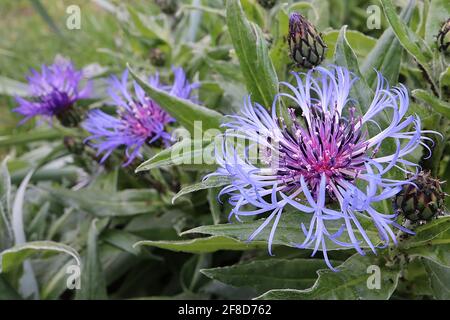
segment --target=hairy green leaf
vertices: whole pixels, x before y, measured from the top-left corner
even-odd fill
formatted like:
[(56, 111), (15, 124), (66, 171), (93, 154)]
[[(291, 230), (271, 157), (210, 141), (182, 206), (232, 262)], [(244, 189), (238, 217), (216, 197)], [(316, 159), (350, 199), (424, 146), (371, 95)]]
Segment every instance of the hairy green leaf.
[(248, 21), (239, 0), (227, 0), (227, 23), (229, 31), (237, 56), (238, 56), (242, 72), (246, 81), (246, 86), (254, 101), (259, 103), (267, 108), (271, 107), (275, 96), (278, 91), (278, 81), (276, 73), (268, 52), (266, 41), (262, 32), (258, 26)]
[(199, 140), (183, 139), (182, 140), (169, 147), (161, 151), (148, 160), (142, 163), (136, 168), (135, 172), (147, 171), (156, 168), (161, 168), (175, 165), (194, 170), (208, 170), (213, 171), (216, 166), (214, 165), (215, 161), (214, 154), (214, 144), (209, 141), (203, 139)]
[(215, 252), (221, 250), (245, 250), (266, 248), (266, 244), (262, 242), (258, 241), (247, 243), (229, 237), (219, 236), (214, 236), (210, 237), (200, 238), (188, 240), (166, 241), (152, 241), (148, 240), (140, 241), (134, 244), (134, 247), (139, 246), (151, 246), (178, 252), (197, 253), (206, 253)]
[(432, 261), (428, 260), (424, 260), (424, 264), (429, 276), (431, 287), (433, 294), (436, 299), (445, 300), (450, 300), (450, 268), (442, 266)]
[(170, 114), (194, 136), (195, 135), (195, 131), (201, 128), (204, 130), (211, 129), (219, 129), (222, 119), (222, 115), (215, 111), (196, 104), (188, 100), (176, 97), (162, 90), (155, 88), (148, 84), (145, 80), (138, 76), (130, 66), (127, 66), (131, 74), (136, 81), (153, 100), (157, 102), (159, 106), (165, 110)]
[(81, 280), (81, 289), (77, 293), (76, 298), (81, 300), (102, 299), (106, 299), (107, 297), (105, 276), (100, 259), (98, 242), (97, 241), (98, 235), (97, 226), (96, 228), (97, 219), (94, 219), (91, 224), (88, 235), (87, 249), (85, 261), (82, 267)]
[(446, 216), (435, 220), (417, 228), (415, 231), (417, 234), (404, 241), (399, 244), (399, 250), (402, 252), (412, 256), (420, 256), (433, 261), (446, 267), (450, 267), (450, 217)]
[(201, 272), (210, 278), (220, 281), (226, 284), (238, 287), (251, 287), (261, 291), (265, 291), (273, 289), (306, 289), (313, 285), (317, 278), (317, 270), (326, 268), (325, 262), (321, 259), (273, 259), (261, 260), (237, 264), (231, 266), (201, 270)]
[[(306, 239), (300, 227), (303, 222), (307, 228), (309, 224), (311, 216), (300, 212), (285, 212), (282, 216), (278, 224), (273, 240), (273, 245), (281, 245), (293, 247), (297, 244), (301, 243)], [(242, 241), (247, 241), (249, 237), (264, 221), (263, 219), (252, 221), (240, 223), (239, 222), (224, 224), (200, 226), (182, 233), (182, 235), (187, 234), (193, 234), (198, 233), (219, 236), (233, 237)], [(254, 240), (259, 241), (267, 241), (271, 228), (270, 224), (256, 236)], [(340, 223), (330, 221), (327, 224), (327, 230), (331, 233), (337, 232), (341, 227)], [(378, 235), (376, 231), (370, 229), (366, 229), (367, 234), (373, 241), (373, 243), (377, 243)], [(327, 244), (327, 250), (335, 250), (346, 249), (341, 246), (336, 245), (335, 243), (330, 241)], [(347, 236), (343, 235), (339, 240), (348, 242)]]
[(337, 272), (328, 269), (318, 271), (318, 278), (314, 285), (310, 288), (303, 290), (284, 289), (278, 290), (271, 290), (257, 298), (260, 299), (274, 299), (305, 300), (314, 299), (353, 300), (357, 299), (378, 300), (382, 300), (389, 299), (397, 285), (400, 274), (400, 270), (396, 269), (392, 269), (382, 266), (377, 258), (372, 255), (368, 256), (362, 256), (355, 254), (342, 264)]
[[(401, 63), (401, 58), (403, 49), (390, 26), (383, 33), (376, 43), (376, 44), (367, 56), (361, 67), (361, 72), (365, 77), (369, 86), (374, 89), (376, 84), (377, 77), (375, 71), (379, 71), (388, 81), (391, 85), (395, 85), (398, 81)], [(414, 5), (413, 1), (410, 1), (407, 7), (404, 8), (400, 14), (400, 16), (403, 22), (408, 23), (414, 10)]]
[(226, 185), (230, 183), (230, 178), (225, 176), (211, 176), (203, 181), (183, 188), (172, 198), (172, 203), (175, 203), (176, 199), (177, 199), (182, 196), (193, 192), (206, 189), (220, 187)]
[(449, 119), (450, 119), (450, 103), (444, 101), (437, 98), (433, 95), (427, 91), (420, 89), (416, 89), (412, 91), (412, 95), (416, 98), (417, 98), (423, 101), (427, 104), (437, 112), (440, 113)]
[(390, 0), (381, 0), (382, 5), (386, 16), (397, 38), (401, 44), (415, 59), (424, 72), (426, 73), (428, 81), (430, 81), (432, 86), (436, 89), (436, 85), (433, 79), (433, 74), (429, 62), (431, 61), (432, 55), (431, 51), (424, 41), (417, 36), (400, 18), (396, 13), (395, 8)]
[(45, 256), (52, 255), (58, 253), (64, 253), (69, 255), (73, 257), (79, 266), (81, 260), (79, 255), (76, 250), (69, 246), (64, 244), (51, 241), (35, 241), (33, 242), (29, 242), (19, 245), (17, 245), (0, 253), (0, 272), (8, 272), (19, 266), (27, 259), (31, 257), (35, 254), (40, 253)]
[(68, 206), (72, 206), (90, 213), (95, 216), (101, 217), (126, 216), (131, 216), (146, 213), (155, 213), (160, 211), (165, 204), (156, 190), (152, 189), (131, 189), (125, 190), (115, 193), (109, 193), (98, 190), (84, 189), (75, 191), (58, 187), (52, 188), (44, 188), (47, 192), (60, 202)]
[(339, 36), (336, 42), (336, 46), (335, 50), (334, 59), (335, 63), (340, 66), (345, 67), (354, 73), (359, 78), (354, 84), (352, 90), (352, 94), (358, 102), (357, 108), (360, 114), (364, 114), (370, 106), (373, 93), (370, 87), (368, 86), (366, 81), (360, 72), (356, 56), (353, 50), (350, 46), (347, 40), (346, 35), (346, 26), (343, 26), (339, 32)]

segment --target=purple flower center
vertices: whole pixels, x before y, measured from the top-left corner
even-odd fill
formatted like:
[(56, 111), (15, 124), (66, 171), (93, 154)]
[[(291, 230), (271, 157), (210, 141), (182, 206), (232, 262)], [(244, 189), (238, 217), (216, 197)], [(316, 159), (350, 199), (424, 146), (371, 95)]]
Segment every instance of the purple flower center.
[[(142, 157), (141, 152), (142, 147), (156, 143), (168, 146), (172, 143), (172, 136), (167, 130), (167, 125), (175, 120), (154, 101), (147, 96), (143, 88), (134, 81), (131, 89), (128, 82), (128, 70), (125, 70), (120, 79), (115, 76), (111, 78), (108, 92), (117, 108), (114, 116), (97, 109), (90, 112), (83, 126), (90, 134), (86, 141), (93, 141), (93, 146), (98, 149), (98, 154), (104, 154), (101, 160), (102, 163), (110, 156), (113, 151), (121, 147), (125, 147), (125, 154), (127, 159), (123, 165), (127, 166), (137, 157)], [(192, 84), (188, 81), (182, 68), (173, 68), (174, 76), (174, 81), (172, 85), (165, 85), (160, 83), (158, 74), (149, 78), (149, 84), (154, 87), (167, 92), (171, 95), (183, 99), (192, 99), (192, 90), (198, 87), (198, 84)]]
[(66, 122), (63, 118), (67, 112), (78, 100), (90, 97), (92, 89), (90, 80), (87, 82), (85, 87), (81, 88), (81, 83), (83, 76), (83, 72), (76, 69), (70, 61), (62, 58), (56, 58), (54, 64), (49, 66), (43, 65), (40, 73), (33, 69), (30, 76), (28, 76), (30, 99), (26, 99), (21, 97), (16, 97), (16, 101), (20, 104), (14, 111), (26, 117), (20, 122), (22, 123), (35, 116), (42, 116), (48, 119), (54, 116), (61, 117), (60, 121)]
[(300, 177), (303, 176), (313, 194), (317, 196), (322, 175), (325, 174), (328, 194), (335, 200), (338, 187), (342, 181), (354, 181), (356, 176), (365, 169), (364, 161), (368, 144), (365, 140), (366, 134), (363, 134), (361, 127), (361, 118), (355, 118), (355, 108), (350, 108), (350, 114), (348, 119), (341, 116), (337, 113), (324, 112), (317, 104), (311, 110), (310, 123), (303, 125), (299, 123), (293, 109), (289, 110), (293, 122), (292, 131), (284, 130), (283, 135), (285, 139), (280, 141), (279, 156), (280, 165), (277, 174), (286, 184), (288, 188), (296, 188), (300, 183)]
[(49, 114), (53, 114), (55, 115), (59, 113), (72, 106), (77, 99), (77, 98), (73, 96), (69, 96), (69, 94), (63, 91), (61, 91), (55, 88), (55, 90), (45, 95), (38, 96), (36, 100), (43, 105), (47, 107)]
[(124, 130), (137, 138), (148, 140), (163, 130), (165, 125), (174, 121), (167, 112), (163, 110), (153, 101), (147, 98), (145, 98), (144, 104), (134, 100), (128, 109), (119, 111), (119, 113)]

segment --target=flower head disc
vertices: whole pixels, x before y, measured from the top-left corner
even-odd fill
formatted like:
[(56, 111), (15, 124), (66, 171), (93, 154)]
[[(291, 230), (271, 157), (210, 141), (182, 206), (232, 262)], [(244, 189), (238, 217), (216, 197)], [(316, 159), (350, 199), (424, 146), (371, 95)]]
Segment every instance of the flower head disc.
[[(123, 166), (129, 165), (136, 157), (141, 156), (140, 152), (142, 147), (147, 144), (151, 144), (159, 140), (168, 145), (171, 140), (171, 136), (166, 130), (166, 126), (175, 120), (154, 101), (149, 98), (139, 84), (133, 82), (133, 90), (128, 89), (128, 70), (125, 70), (120, 80), (114, 76), (110, 80), (109, 93), (116, 108), (116, 117), (99, 110), (94, 110), (90, 112), (84, 124), (84, 128), (92, 135), (86, 141), (94, 141), (93, 146), (97, 148), (98, 154), (103, 154), (101, 162), (105, 161), (115, 149), (124, 146), (127, 159)], [(184, 99), (191, 98), (192, 90), (196, 88), (198, 84), (190, 84), (182, 68), (173, 68), (174, 76), (174, 82), (171, 87), (160, 83), (158, 74), (149, 78), (150, 85), (168, 92), (172, 95)]]
[(32, 98), (29, 100), (16, 96), (16, 100), (20, 105), (12, 111), (19, 113), (24, 116), (22, 123), (35, 116), (42, 116), (49, 119), (55, 116), (64, 122), (64, 115), (68, 115), (74, 104), (78, 99), (88, 98), (91, 92), (91, 84), (89, 81), (84, 88), (80, 88), (80, 84), (83, 78), (83, 72), (75, 69), (73, 65), (70, 61), (57, 56), (53, 65), (49, 66), (43, 65), (40, 73), (32, 69), (31, 74), (28, 78), (29, 86), (29, 93)]
[[(397, 242), (392, 227), (404, 229), (396, 221), (396, 214), (379, 212), (378, 202), (394, 197), (411, 180), (394, 180), (387, 174), (394, 169), (409, 173), (418, 166), (404, 158), (421, 145), (426, 148), (424, 133), (431, 133), (421, 130), (419, 117), (405, 116), (409, 103), (407, 89), (403, 86), (389, 88), (382, 76), (378, 74), (378, 83), (371, 105), (363, 106), (366, 111), (364, 115), (358, 111), (356, 102), (349, 96), (351, 87), (356, 80), (347, 69), (339, 67), (326, 68), (318, 67), (305, 74), (293, 73), (298, 85), (280, 83), (289, 90), (279, 94), (274, 101), (271, 114), (248, 98), (240, 115), (230, 116), (231, 121), (225, 124), (228, 130), (222, 146), (215, 154), (220, 168), (210, 175), (229, 176), (233, 182), (221, 190), (221, 195), (228, 194), (230, 202), (234, 207), (230, 215), (239, 219), (244, 216), (268, 215), (261, 225), (248, 239), (253, 240), (267, 225), (273, 223), (268, 242), (270, 252), (278, 222), (287, 207), (310, 215), (309, 225), (299, 225), (304, 241), (292, 245), (302, 248), (312, 248), (314, 255), (320, 248), (328, 265), (332, 268), (327, 256), (327, 246), (355, 248), (360, 254), (364, 254), (363, 247), (369, 247), (374, 253), (377, 246), (387, 246), (391, 240)], [(294, 106), (289, 109), (288, 121), (276, 115), (276, 108), (279, 97), (283, 97)], [(242, 153), (231, 138), (243, 138), (251, 142)], [(263, 156), (254, 161), (249, 155), (250, 146), (257, 145)], [(388, 141), (394, 146), (392, 154), (380, 154), (380, 146)], [(381, 116), (390, 118), (387, 125), (383, 130), (376, 120)], [(368, 224), (372, 226), (371, 232), (367, 228)], [(378, 234), (375, 240), (373, 234)]]

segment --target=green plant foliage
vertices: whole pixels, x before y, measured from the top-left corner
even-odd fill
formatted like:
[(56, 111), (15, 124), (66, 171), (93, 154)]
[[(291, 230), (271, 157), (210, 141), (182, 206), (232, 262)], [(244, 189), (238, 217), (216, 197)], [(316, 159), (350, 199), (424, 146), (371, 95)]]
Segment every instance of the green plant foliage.
[[(357, 300), (450, 299), (450, 160), (450, 46), (445, 52), (435, 40), (450, 15), (449, 0), (368, 1), (354, 0), (263, 1), (251, 0), (116, 1), (118, 0), (0, 1), (0, 299), (11, 299), (230, 299)], [(347, 68), (356, 78), (347, 103), (356, 108), (356, 118), (368, 111), (377, 90), (378, 71), (392, 87), (402, 83), (408, 90), (409, 108), (404, 117), (419, 117), (423, 136), (430, 137), (383, 177), (415, 180), (404, 172), (409, 161), (432, 173), (445, 193), (439, 203), (439, 214), (431, 220), (412, 222), (401, 215), (395, 217), (397, 223), (413, 231), (414, 235), (395, 228), (390, 236), (398, 241), (384, 246), (379, 231), (363, 212), (351, 209), (362, 224), (356, 227), (354, 220), (323, 220), (327, 231), (336, 238), (316, 243), (317, 235), (302, 232), (315, 223), (311, 214), (287, 205), (280, 215), (270, 221), (270, 211), (237, 219), (232, 210), (259, 210), (251, 203), (242, 205), (223, 189), (251, 196), (257, 190), (235, 179), (246, 166), (228, 167), (215, 158), (228, 146), (249, 154), (253, 145), (241, 140), (242, 132), (225, 131), (225, 125), (241, 112), (247, 97), (269, 111), (276, 108), (279, 124), (286, 124), (286, 134), (300, 140), (288, 111), (290, 107), (301, 122), (301, 110), (284, 93), (292, 93), (282, 81), (296, 85), (295, 70), (301, 78), (309, 71), (294, 64), (287, 40), (292, 12), (299, 13), (316, 28), (327, 47), (321, 67), (335, 65)], [(46, 95), (34, 97), (28, 86), (30, 72), (62, 58), (70, 59), (82, 74), (81, 87), (90, 82), (92, 94), (67, 104), (52, 117), (33, 117), (21, 124), (22, 116), (15, 110), (24, 98), (36, 103)], [(119, 146), (103, 159), (109, 148), (98, 151), (101, 138), (93, 137), (87, 124), (90, 115), (101, 111), (104, 119), (116, 118), (115, 127), (101, 128), (110, 138), (108, 146)], [(375, 116), (376, 123), (366, 123), (361, 131), (371, 138), (392, 123), (396, 113), (387, 108)], [(342, 227), (355, 227), (354, 238), (362, 239), (361, 227), (377, 248), (376, 255), (366, 243), (361, 241), (362, 256), (353, 248), (354, 240)], [(66, 19), (71, 4), (81, 8), (81, 28), (69, 29)], [(398, 214), (391, 196), (374, 204), (374, 210), (386, 215)], [(383, 157), (397, 149), (394, 139), (384, 139), (372, 156)], [(130, 76), (121, 89), (111, 91), (111, 75), (119, 76), (127, 69)], [(370, 29), (369, 2), (379, 7), (379, 28)], [(324, 207), (337, 211), (341, 204), (327, 190)], [(183, 68), (187, 80), (175, 87), (177, 67)], [(177, 89), (185, 88), (186, 82), (195, 86), (186, 99)], [(268, 163), (264, 157), (275, 150), (264, 149), (255, 167)], [(141, 142), (130, 145), (117, 138), (129, 139), (146, 135)], [(266, 132), (265, 142), (274, 143), (278, 132)], [(168, 134), (151, 141), (148, 125), (155, 124), (151, 138), (157, 133)], [(400, 147), (407, 147), (406, 133), (398, 133)], [(293, 200), (307, 203), (307, 195), (298, 193)], [(271, 204), (272, 193), (257, 199)], [(250, 241), (252, 234), (267, 222), (267, 226)], [(223, 142), (234, 134), (236, 139), (230, 146)], [(306, 248), (298, 248), (307, 239), (313, 240)], [(281, 178), (281, 172), (260, 171)], [(423, 199), (416, 198), (413, 207), (421, 206)], [(415, 122), (402, 129), (413, 132)], [(167, 115), (166, 122), (154, 120)], [(337, 270), (331, 271), (324, 258)], [(80, 118), (81, 123), (64, 122)], [(205, 176), (220, 168), (219, 174)], [(157, 74), (160, 86), (152, 80)], [(298, 33), (296, 42), (306, 35)], [(272, 235), (275, 221), (279, 224)]]

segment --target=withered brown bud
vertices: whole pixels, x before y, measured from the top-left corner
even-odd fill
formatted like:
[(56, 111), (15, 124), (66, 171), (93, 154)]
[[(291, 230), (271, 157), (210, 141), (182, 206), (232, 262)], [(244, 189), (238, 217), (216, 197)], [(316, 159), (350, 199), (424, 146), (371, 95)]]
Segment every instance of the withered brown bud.
[(323, 60), (325, 56), (326, 45), (322, 40), (321, 35), (311, 23), (304, 17), (300, 14), (295, 12), (290, 15), (289, 24), (288, 42), (290, 50), (290, 55), (297, 65), (298, 66), (302, 66), (309, 69), (320, 64)]

